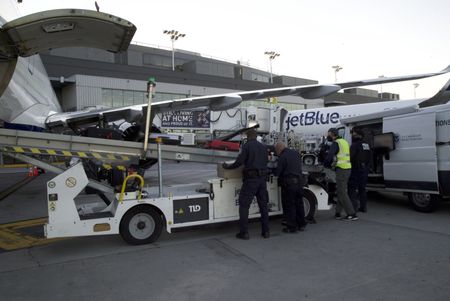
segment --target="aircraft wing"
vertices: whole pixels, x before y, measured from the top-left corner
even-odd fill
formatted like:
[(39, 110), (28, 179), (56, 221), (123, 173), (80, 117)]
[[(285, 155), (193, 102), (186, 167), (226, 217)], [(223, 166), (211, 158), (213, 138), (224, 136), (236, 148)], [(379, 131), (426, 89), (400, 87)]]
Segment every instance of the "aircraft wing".
[(424, 107), (428, 107), (441, 104), (444, 104), (450, 101), (450, 80), (448, 80), (445, 85), (441, 88), (439, 92), (432, 97), (427, 99), (426, 99), (420, 103), (419, 102), (419, 107), (423, 108)]
[[(152, 103), (152, 114), (165, 111), (191, 109), (201, 107), (206, 107), (213, 111), (226, 110), (237, 106), (243, 101), (291, 95), (301, 96), (306, 99), (314, 99), (323, 97), (336, 92), (344, 88), (356, 87), (370, 85), (413, 80), (440, 75), (450, 71), (450, 66), (439, 72), (415, 75), (394, 77), (388, 77), (357, 81), (331, 84), (322, 84), (286, 87), (249, 91), (245, 91), (222, 94), (170, 100)], [(59, 113), (48, 117), (46, 124), (50, 127), (61, 126), (80, 125), (84, 123), (94, 123), (99, 121), (108, 122), (124, 119), (129, 122), (136, 121), (146, 112), (147, 104), (124, 107), (92, 111), (87, 112)]]
[(137, 28), (131, 22), (115, 16), (95, 11), (79, 9), (59, 9), (55, 10), (45, 11), (25, 16), (6, 23), (0, 29), (0, 57), (12, 59), (19, 57), (17, 56), (27, 57), (49, 49), (64, 47), (75, 47), (79, 46), (97, 48), (115, 52), (127, 50)]
[(450, 65), (441, 71), (434, 73), (423, 74), (406, 76), (390, 77), (381, 77), (374, 79), (357, 81), (345, 82), (339, 84), (343, 89), (358, 86), (374, 85), (390, 83), (397, 82), (406, 81), (424, 78), (440, 75), (450, 72)]

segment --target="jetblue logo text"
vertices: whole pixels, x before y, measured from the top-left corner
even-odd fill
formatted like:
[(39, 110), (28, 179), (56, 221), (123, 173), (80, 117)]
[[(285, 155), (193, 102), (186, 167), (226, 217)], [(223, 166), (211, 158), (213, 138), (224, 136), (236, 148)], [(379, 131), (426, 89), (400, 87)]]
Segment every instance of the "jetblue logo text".
[(201, 206), (199, 205), (190, 205), (188, 206), (191, 213), (192, 212), (197, 212), (201, 211)]
[(337, 124), (339, 121), (339, 113), (335, 112), (331, 113), (322, 113), (319, 111), (315, 111), (309, 112), (304, 113), (304, 112), (297, 116), (293, 116), (289, 115), (286, 120), (286, 130), (288, 130), (292, 127), (303, 126), (316, 125)]

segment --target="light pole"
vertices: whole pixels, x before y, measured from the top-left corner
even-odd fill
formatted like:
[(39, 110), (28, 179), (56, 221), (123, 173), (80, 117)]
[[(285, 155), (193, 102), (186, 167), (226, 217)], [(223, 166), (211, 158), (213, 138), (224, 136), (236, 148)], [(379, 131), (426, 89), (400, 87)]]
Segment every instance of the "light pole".
[[(380, 98), (383, 98), (382, 94), (383, 94), (382, 84), (380, 84)], [(380, 76), (377, 77), (381, 79), (385, 77), (384, 75), (380, 75)]]
[(419, 85), (421, 84), (417, 83), (413, 83), (414, 91), (414, 98), (416, 98), (416, 90)]
[(335, 82), (337, 82), (337, 73), (344, 68), (338, 65), (336, 65), (331, 67), (334, 69), (335, 77)]
[(280, 56), (280, 54), (273, 51), (266, 51), (264, 54), (269, 56), (270, 68), (270, 83), (274, 84), (273, 83), (273, 79), (272, 66), (272, 62), (276, 57)]
[(187, 36), (175, 30), (164, 30), (163, 33), (169, 35), (171, 39), (172, 45), (172, 68), (173, 72), (175, 70), (174, 53), (175, 52), (174, 47), (174, 42), (180, 38), (183, 37)]

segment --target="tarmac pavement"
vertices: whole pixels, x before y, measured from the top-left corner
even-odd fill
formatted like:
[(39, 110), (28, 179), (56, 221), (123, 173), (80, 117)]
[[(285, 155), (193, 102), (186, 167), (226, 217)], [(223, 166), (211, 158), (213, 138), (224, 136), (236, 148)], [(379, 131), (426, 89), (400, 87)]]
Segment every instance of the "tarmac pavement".
[[(333, 212), (318, 212), (317, 224), (309, 225), (304, 233), (290, 234), (281, 233), (280, 219), (271, 219), (271, 239), (263, 239), (260, 235), (260, 224), (256, 221), (250, 224), (250, 241), (237, 240), (234, 236), (237, 230), (237, 223), (211, 225), (170, 234), (164, 233), (155, 244), (140, 246), (129, 246), (118, 236), (89, 237), (65, 239), (44, 245), (0, 253), (0, 295), (2, 300), (237, 300), (450, 300), (450, 204), (444, 204), (439, 211), (431, 214), (418, 213), (409, 208), (405, 197), (394, 195), (371, 195), (368, 214), (360, 213), (360, 220), (351, 222), (333, 220)], [(42, 217), (41, 213), (45, 211), (45, 182), (50, 175), (43, 175), (0, 202), (0, 224), (27, 218)], [(199, 182), (215, 175), (215, 166), (183, 162), (179, 164), (169, 163), (164, 165), (165, 179), (173, 183)], [(156, 170), (146, 174), (146, 180), (156, 184)]]

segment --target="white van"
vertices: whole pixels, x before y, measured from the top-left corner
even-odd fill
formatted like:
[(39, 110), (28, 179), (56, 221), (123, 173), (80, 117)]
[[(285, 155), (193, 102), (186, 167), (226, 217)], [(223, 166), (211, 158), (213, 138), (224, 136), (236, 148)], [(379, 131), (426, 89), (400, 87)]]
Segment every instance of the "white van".
[(407, 194), (411, 203), (416, 210), (423, 212), (430, 212), (436, 209), (441, 200), (450, 199), (450, 103), (423, 108), (415, 106), (354, 117), (340, 120), (345, 126), (340, 129), (342, 136), (348, 140), (351, 140), (350, 130), (355, 127), (364, 130), (366, 141), (372, 146), (373, 156), (367, 189), (370, 190), (403, 192)]

